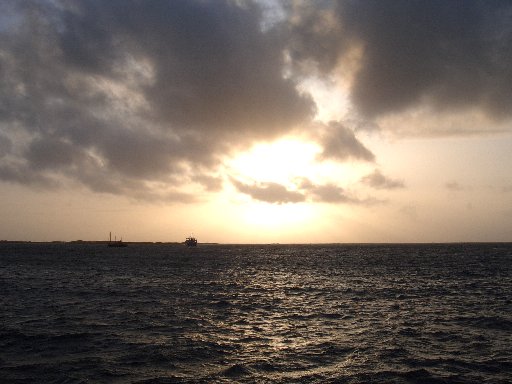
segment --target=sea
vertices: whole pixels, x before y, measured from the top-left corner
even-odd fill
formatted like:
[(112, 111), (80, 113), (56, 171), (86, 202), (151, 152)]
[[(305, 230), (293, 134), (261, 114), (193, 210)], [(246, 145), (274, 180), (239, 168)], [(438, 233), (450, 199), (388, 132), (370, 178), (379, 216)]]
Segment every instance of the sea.
[(512, 243), (291, 245), (201, 245), (189, 248), (179, 244), (131, 244), (125, 248), (110, 248), (100, 243), (4, 243), (0, 244), (0, 383), (380, 383), (502, 383), (512, 383)]

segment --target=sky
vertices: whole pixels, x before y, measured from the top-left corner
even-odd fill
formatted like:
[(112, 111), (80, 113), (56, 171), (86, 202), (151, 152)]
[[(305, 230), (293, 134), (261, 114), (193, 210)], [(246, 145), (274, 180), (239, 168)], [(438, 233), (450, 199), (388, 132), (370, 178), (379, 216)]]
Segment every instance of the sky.
[(182, 241), (191, 233), (201, 242), (240, 243), (307, 243), (512, 241), (512, 5), (510, 1), (365, 0), (351, 1), (197, 0), (149, 1), (123, 0), (0, 0), (0, 239), (40, 241), (105, 240), (110, 233), (127, 241)]

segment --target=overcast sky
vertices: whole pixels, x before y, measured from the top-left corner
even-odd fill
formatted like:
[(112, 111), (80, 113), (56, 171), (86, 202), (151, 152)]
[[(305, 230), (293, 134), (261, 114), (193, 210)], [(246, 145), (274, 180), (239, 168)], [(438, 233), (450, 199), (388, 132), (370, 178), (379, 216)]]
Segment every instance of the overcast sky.
[(0, 239), (47, 240), (99, 239), (114, 231), (129, 240), (178, 241), (193, 231), (200, 240), (226, 242), (512, 241), (512, 4), (508, 1), (384, 1), (221, 1), (127, 1), (0, 0), (0, 213)]

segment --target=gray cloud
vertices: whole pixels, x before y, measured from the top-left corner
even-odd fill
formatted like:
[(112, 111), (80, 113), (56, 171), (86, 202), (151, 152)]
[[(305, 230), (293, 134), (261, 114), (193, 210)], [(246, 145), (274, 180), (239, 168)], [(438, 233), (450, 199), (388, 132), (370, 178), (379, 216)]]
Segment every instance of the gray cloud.
[(344, 189), (336, 185), (332, 184), (320, 185), (312, 183), (309, 179), (303, 178), (300, 182), (300, 186), (302, 190), (306, 192), (310, 197), (312, 201), (327, 203), (356, 203), (359, 201), (352, 197), (348, 196)]
[[(265, 14), (257, 2), (213, 1), (60, 0), (0, 1), (0, 180), (24, 184), (53, 187), (67, 182), (78, 183), (95, 191), (156, 199), (150, 186), (161, 185), (162, 199), (189, 200), (173, 190), (188, 182), (199, 183), (208, 192), (222, 187), (216, 172), (222, 157), (260, 140), (269, 140), (310, 126), (316, 110), (312, 97), (297, 89), (298, 82), (308, 76), (333, 76), (340, 68), (351, 73), (350, 99), (364, 122), (425, 104), (436, 111), (470, 108), (481, 110), (494, 120), (512, 118), (512, 29), (510, 21), (512, 5), (505, 1), (330, 1), (285, 3), (277, 18), (263, 20)], [(320, 160), (375, 160), (374, 154), (359, 141), (349, 125), (338, 122), (316, 127), (311, 135), (324, 147)], [(327, 188), (317, 191), (317, 199), (342, 199), (343, 192)]]
[(296, 203), (305, 201), (305, 196), (301, 193), (297, 191), (289, 190), (284, 186), (280, 184), (272, 182), (266, 182), (250, 184), (246, 184), (236, 180), (232, 180), (232, 182), (239, 192), (246, 194), (257, 200), (270, 203), (282, 204), (285, 203)]
[(333, 183), (321, 184), (317, 184), (306, 178), (299, 178), (296, 180), (299, 191), (300, 190), (308, 197), (309, 201), (321, 203), (363, 205), (371, 205), (381, 202), (373, 198), (361, 198), (347, 191), (343, 188)]
[(26, 154), (26, 158), (34, 170), (41, 170), (48, 169), (57, 170), (64, 167), (70, 167), (77, 161), (81, 153), (79, 149), (73, 147), (73, 145), (65, 141), (58, 139), (45, 138), (40, 139), (36, 139), (31, 142)]
[[(294, 80), (283, 76), (283, 39), (272, 29), (263, 31), (260, 26), (262, 14), (258, 6), (250, 2), (239, 4), (229, 1), (193, 1), (147, 2), (117, 0), (93, 1), (36, 1), (2, 2), (2, 11), (10, 16), (0, 19), (0, 130), (2, 158), (16, 158), (16, 162), (3, 163), (2, 180), (31, 184), (31, 178), (43, 179), (59, 175), (82, 184), (95, 191), (139, 195), (148, 182), (167, 182), (177, 186), (199, 174), (205, 175), (194, 179), (210, 191), (220, 186), (207, 173), (218, 165), (220, 156), (262, 138), (274, 138), (311, 119), (316, 108), (310, 97), (299, 93)], [(17, 148), (8, 144), (16, 140)]]
[(12, 148), (12, 144), (11, 140), (7, 137), (2, 135), (0, 135), (0, 158), (1, 158), (6, 155), (10, 152)]
[(361, 54), (354, 67), (354, 77), (350, 97), (360, 112), (368, 117), (376, 117), (393, 112), (398, 112), (427, 102), (439, 110), (477, 107), (495, 119), (511, 117), (512, 70), (510, 64), (512, 57), (512, 29), (510, 19), (512, 4), (507, 1), (451, 1), (435, 0), (415, 1), (403, 0), (349, 1), (321, 3), (330, 10), (331, 22), (322, 24), (325, 15), (310, 9), (314, 6), (293, 8), (300, 15), (293, 19), (303, 21), (290, 23), (293, 56), (304, 62), (311, 60), (327, 73), (337, 67), (343, 58), (351, 53), (354, 47), (361, 48)]
[(223, 185), (223, 181), (221, 177), (211, 176), (203, 174), (197, 174), (192, 177), (192, 181), (198, 183), (204, 187), (206, 191), (219, 191), (222, 189)]
[(248, 184), (232, 179), (231, 181), (238, 191), (249, 196), (255, 200), (276, 204), (291, 203), (298, 203), (307, 201), (319, 203), (369, 205), (379, 202), (373, 198), (361, 199), (348, 192), (343, 188), (332, 183), (324, 184), (317, 184), (306, 178), (296, 178), (294, 181), (294, 189), (291, 190), (281, 184), (272, 182), (264, 182)]
[(361, 180), (363, 183), (373, 188), (380, 189), (396, 189), (405, 187), (404, 183), (400, 180), (392, 179), (384, 175), (378, 170), (376, 169), (374, 172), (363, 177)]
[(323, 150), (319, 157), (323, 160), (332, 159), (341, 161), (349, 159), (368, 161), (374, 161), (375, 157), (372, 152), (365, 147), (355, 136), (354, 132), (350, 129), (344, 126), (342, 123), (333, 121), (328, 124), (320, 135), (320, 142), (323, 148)]
[(9, 162), (5, 162), (0, 165), (0, 179), (7, 182), (24, 184), (37, 189), (53, 189), (59, 187), (60, 183), (52, 177), (42, 175), (39, 173), (34, 171), (23, 164)]

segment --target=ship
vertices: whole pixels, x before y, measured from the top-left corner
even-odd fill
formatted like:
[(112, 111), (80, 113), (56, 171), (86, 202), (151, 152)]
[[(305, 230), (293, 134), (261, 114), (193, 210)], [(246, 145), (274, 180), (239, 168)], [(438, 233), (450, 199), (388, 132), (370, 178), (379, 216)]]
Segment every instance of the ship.
[(190, 247), (193, 246), (197, 246), (197, 239), (195, 237), (191, 236), (189, 237), (187, 237), (184, 243), (185, 243), (185, 245)]
[(122, 241), (122, 237), (118, 242), (116, 238), (113, 242), (111, 238), (111, 233), (110, 231), (109, 238), (108, 247), (127, 247), (128, 245), (128, 244)]

